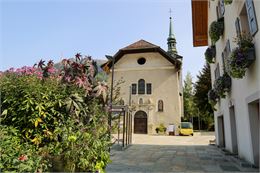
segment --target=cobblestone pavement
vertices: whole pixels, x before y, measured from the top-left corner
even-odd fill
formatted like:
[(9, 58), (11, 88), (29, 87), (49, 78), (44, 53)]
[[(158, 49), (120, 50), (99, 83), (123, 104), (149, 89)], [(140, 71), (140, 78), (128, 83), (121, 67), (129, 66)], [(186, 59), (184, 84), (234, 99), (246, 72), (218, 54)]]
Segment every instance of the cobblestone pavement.
[(241, 166), (241, 161), (233, 156), (227, 155), (220, 149), (215, 146), (208, 145), (208, 139), (214, 139), (214, 136), (210, 135), (206, 137), (198, 134), (193, 137), (179, 136), (159, 136), (135, 135), (133, 138), (134, 143), (126, 149), (122, 151), (115, 149), (117, 147), (111, 150), (111, 155), (112, 163), (109, 164), (106, 170), (108, 172), (259, 172), (259, 169), (254, 169), (244, 162), (244, 167)]

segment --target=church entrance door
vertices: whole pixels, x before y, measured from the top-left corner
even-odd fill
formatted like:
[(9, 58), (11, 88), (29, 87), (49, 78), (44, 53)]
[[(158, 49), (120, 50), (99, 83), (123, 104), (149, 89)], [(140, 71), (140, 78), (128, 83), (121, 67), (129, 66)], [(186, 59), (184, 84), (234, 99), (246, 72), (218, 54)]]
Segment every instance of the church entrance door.
[(134, 116), (134, 133), (141, 134), (147, 134), (147, 114), (143, 111), (137, 111)]

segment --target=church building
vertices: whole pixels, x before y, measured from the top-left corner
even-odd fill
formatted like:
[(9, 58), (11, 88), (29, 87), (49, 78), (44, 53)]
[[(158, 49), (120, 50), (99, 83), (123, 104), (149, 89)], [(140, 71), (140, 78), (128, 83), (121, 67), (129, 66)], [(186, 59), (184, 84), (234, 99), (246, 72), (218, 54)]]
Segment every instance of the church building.
[[(140, 40), (119, 50), (115, 55), (102, 65), (102, 68), (109, 71), (109, 77), (108, 82), (111, 83), (112, 69), (114, 66), (114, 73), (113, 80), (114, 86), (121, 78), (124, 82), (120, 86), (120, 96), (123, 101), (123, 104), (128, 105), (132, 108), (132, 115), (133, 132), (141, 134), (152, 134), (156, 133), (156, 128), (162, 124), (166, 127), (171, 124), (178, 126), (180, 123), (183, 112), (182, 91), (182, 56), (177, 54), (175, 37), (173, 33), (172, 20), (170, 16), (170, 21), (169, 36), (167, 40), (168, 48), (168, 52), (158, 46), (144, 40)], [(114, 64), (112, 60), (112, 59), (114, 59)]]

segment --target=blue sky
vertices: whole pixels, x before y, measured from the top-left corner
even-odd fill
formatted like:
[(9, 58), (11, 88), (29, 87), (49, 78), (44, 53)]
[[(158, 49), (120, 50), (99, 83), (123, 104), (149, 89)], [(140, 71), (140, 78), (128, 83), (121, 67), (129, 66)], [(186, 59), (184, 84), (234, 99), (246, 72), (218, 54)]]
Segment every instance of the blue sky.
[(171, 8), (172, 12), (174, 32), (177, 40), (177, 49), (179, 54), (183, 56), (183, 74), (184, 77), (189, 70), (194, 78), (202, 68), (205, 62), (204, 55), (205, 47), (194, 48), (192, 44), (192, 31), (191, 0), (52, 0), (0, 0), (0, 40), (0, 70), (5, 70), (11, 67), (20, 67), (26, 65), (32, 65), (42, 59), (47, 60), (51, 59), (57, 62), (64, 58), (68, 58), (73, 56), (78, 52), (86, 55), (90, 55), (96, 59), (104, 59), (105, 55), (113, 55), (121, 48), (141, 39), (146, 40), (167, 50), (167, 40), (169, 29), (169, 9)]

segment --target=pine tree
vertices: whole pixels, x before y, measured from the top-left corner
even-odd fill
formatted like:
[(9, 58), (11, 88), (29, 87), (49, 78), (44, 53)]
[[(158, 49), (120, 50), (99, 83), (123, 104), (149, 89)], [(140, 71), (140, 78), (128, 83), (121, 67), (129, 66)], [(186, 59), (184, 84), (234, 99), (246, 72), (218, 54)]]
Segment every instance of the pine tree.
[(194, 115), (195, 105), (193, 98), (194, 96), (193, 88), (192, 77), (190, 73), (191, 72), (188, 72), (185, 78), (184, 83), (183, 95), (184, 105), (184, 117), (186, 121), (190, 121), (191, 117)]
[(196, 107), (199, 109), (200, 115), (200, 116), (204, 122), (208, 125), (208, 128), (214, 124), (213, 122), (214, 118), (213, 114), (213, 110), (211, 106), (208, 101), (208, 91), (212, 88), (211, 85), (211, 80), (210, 67), (208, 63), (206, 64), (205, 64), (201, 72), (197, 75), (197, 79), (198, 79), (194, 86), (194, 102), (196, 103)]

